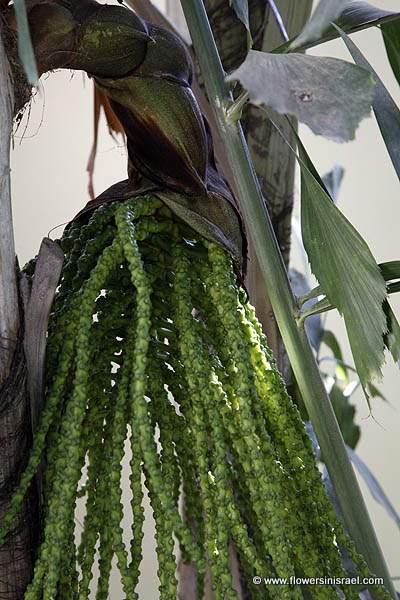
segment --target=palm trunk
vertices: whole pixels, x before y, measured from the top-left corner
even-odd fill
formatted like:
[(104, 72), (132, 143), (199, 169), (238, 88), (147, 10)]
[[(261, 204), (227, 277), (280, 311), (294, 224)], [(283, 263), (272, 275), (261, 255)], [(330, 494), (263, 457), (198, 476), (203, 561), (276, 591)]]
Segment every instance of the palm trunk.
[[(13, 116), (13, 89), (9, 66), (0, 29), (0, 333), (1, 337), (0, 352), (0, 520), (8, 508), (10, 495), (25, 464), (31, 443), (30, 411), (26, 380), (26, 371), (23, 347), (23, 330), (21, 326), (18, 288), (11, 208), (9, 155)], [(34, 495), (29, 493), (12, 531), (0, 551), (0, 597), (5, 600), (21, 600), (27, 584), (31, 578), (33, 565), (33, 550), (35, 546), (35, 530), (34, 523), (37, 517), (37, 508)]]

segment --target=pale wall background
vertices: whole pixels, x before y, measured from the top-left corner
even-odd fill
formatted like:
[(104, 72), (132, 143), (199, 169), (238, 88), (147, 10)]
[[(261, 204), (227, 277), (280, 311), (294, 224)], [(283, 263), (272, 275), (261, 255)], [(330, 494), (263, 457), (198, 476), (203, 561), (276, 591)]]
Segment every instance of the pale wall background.
[[(37, 253), (41, 239), (53, 228), (69, 220), (88, 200), (85, 168), (90, 149), (93, 130), (91, 82), (80, 73), (59, 72), (44, 78), (29, 110), (29, 124), (26, 119), (15, 134), (12, 161), (13, 204), (17, 250), (21, 264)], [(400, 203), (398, 183), (373, 116), (361, 124), (355, 142), (339, 145), (315, 136), (305, 128), (300, 128), (303, 140), (320, 172), (325, 173), (336, 163), (343, 165), (346, 171), (340, 198), (340, 207), (368, 242), (378, 261), (400, 259), (399, 233)], [(371, 419), (365, 400), (359, 395), (354, 396), (362, 432), (359, 454), (377, 476), (396, 508), (400, 510), (399, 456), (400, 450), (400, 374), (389, 358), (381, 388), (390, 403), (375, 400)], [(101, 127), (99, 150), (96, 163), (95, 187), (98, 194), (111, 184), (126, 177), (126, 151), (106, 134), (106, 127)], [(392, 574), (400, 577), (399, 532), (383, 510), (371, 497), (362, 484), (368, 506)], [(372, 30), (355, 35), (354, 39), (379, 73), (395, 99), (400, 102), (399, 89), (390, 71), (379, 32)], [(157, 579), (154, 568), (154, 549), (152, 541), (152, 525), (149, 519), (140, 596), (148, 600), (157, 599)], [(330, 42), (311, 53), (350, 59), (341, 42)], [(328, 316), (328, 326), (337, 333), (346, 352), (346, 359), (351, 361), (343, 325), (338, 315)], [(158, 1), (162, 10), (168, 6), (171, 16), (179, 15), (178, 2), (174, 0)], [(375, 5), (388, 9), (398, 9), (398, 0), (374, 0)], [(120, 596), (118, 582), (114, 580), (111, 598), (118, 600)], [(396, 313), (400, 317), (400, 301), (396, 298), (393, 302)], [(294, 264), (300, 266), (298, 253), (294, 252)], [(62, 231), (62, 226), (51, 234), (57, 238)]]

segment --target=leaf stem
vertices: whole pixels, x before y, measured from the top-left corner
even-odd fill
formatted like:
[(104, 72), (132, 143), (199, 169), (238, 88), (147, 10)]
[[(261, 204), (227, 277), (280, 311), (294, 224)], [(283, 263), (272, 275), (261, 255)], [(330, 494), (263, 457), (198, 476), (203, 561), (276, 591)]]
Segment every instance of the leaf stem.
[(302, 296), (297, 299), (299, 306), (301, 306), (308, 301), (317, 297), (323, 294), (323, 293), (320, 286), (317, 286)]
[(387, 292), (389, 295), (400, 291), (400, 282), (394, 282), (387, 285)]
[(352, 366), (346, 363), (342, 360), (333, 356), (324, 356), (320, 358), (319, 357), (318, 363), (320, 364), (325, 361), (329, 361), (334, 362), (342, 366), (356, 374), (357, 374), (357, 370)]
[(226, 118), (227, 122), (235, 123), (241, 118), (242, 112), (244, 105), (248, 102), (249, 98), (249, 94), (247, 90), (243, 90), (237, 98), (227, 107), (226, 112)]
[(38, 81), (38, 74), (35, 55), (33, 48), (32, 43), (28, 20), (27, 11), (25, 0), (14, 0), (14, 5), (18, 31), (18, 44), (19, 56), (27, 77), (28, 81), (31, 85), (37, 85)]
[(334, 307), (327, 298), (323, 298), (312, 306), (299, 314), (297, 321), (299, 327), (303, 327), (305, 319), (310, 316), (323, 313), (331, 310), (336, 307)]
[(289, 36), (286, 29), (282, 19), (282, 17), (276, 5), (275, 0), (268, 0), (268, 4), (269, 4), (273, 13), (277, 24), (283, 38), (285, 42), (289, 42)]
[[(317, 314), (321, 314), (336, 308), (326, 297), (318, 301), (311, 307), (300, 313), (297, 317), (298, 326), (302, 326), (307, 317)], [(296, 300), (301, 307), (307, 301), (316, 297), (322, 293), (320, 285)], [(400, 292), (400, 282), (395, 282), (393, 283), (389, 283), (387, 287), (387, 294), (389, 295)]]
[(18, 293), (12, 213), (10, 183), (10, 142), (12, 130), (13, 110), (13, 89), (10, 74), (10, 69), (3, 42), (3, 34), (0, 22), (0, 158), (0, 386), (8, 375), (17, 340), (19, 324)]
[(260, 265), (266, 292), (269, 296), (297, 383), (314, 427), (343, 513), (346, 527), (372, 572), (384, 578), (386, 586), (395, 600), (396, 594), (351, 464), (349, 460), (340, 430), (305, 331), (296, 322), (298, 307), (292, 291), (284, 264), (243, 134), (240, 124), (227, 121), (226, 109), (233, 101), (202, 0), (181, 0), (181, 2), (204, 80), (210, 103), (214, 112), (220, 136), (225, 144), (227, 158), (234, 178), (241, 210)]

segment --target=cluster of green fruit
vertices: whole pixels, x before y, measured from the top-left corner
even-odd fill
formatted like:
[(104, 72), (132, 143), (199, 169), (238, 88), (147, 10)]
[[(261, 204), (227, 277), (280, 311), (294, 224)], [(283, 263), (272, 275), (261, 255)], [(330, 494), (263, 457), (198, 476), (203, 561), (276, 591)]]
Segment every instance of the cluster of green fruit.
[[(115, 555), (126, 599), (138, 598), (136, 590), (140, 572), (144, 518), (143, 505), (143, 482), (147, 489), (154, 516), (161, 600), (176, 600), (177, 594), (175, 536), (179, 543), (182, 559), (196, 567), (198, 598), (202, 598), (206, 573), (209, 569), (216, 600), (238, 599), (231, 577), (230, 546), (236, 548), (252, 598), (297, 599), (310, 596), (310, 590), (296, 586), (252, 586), (252, 577), (330, 576), (345, 577), (339, 546), (346, 547), (361, 573), (367, 573), (343, 532), (327, 497), (301, 417), (288, 394), (244, 290), (238, 285), (229, 253), (215, 243), (200, 238), (186, 225), (178, 221), (158, 198), (144, 195), (122, 203), (108, 204), (96, 209), (86, 224), (74, 222), (59, 241), (67, 257), (49, 328), (46, 401), (29, 463), (0, 528), (0, 543), (10, 529), (32, 479), (42, 464), (43, 512), (43, 536), (32, 581), (25, 595), (26, 600), (85, 600), (94, 592), (97, 600), (108, 599), (110, 573)], [(358, 592), (353, 586), (312, 588), (312, 598), (325, 600), (342, 597), (357, 600)], [(129, 443), (131, 507), (123, 503), (121, 486), (122, 460), (126, 454)], [(77, 535), (75, 512), (78, 499), (86, 504), (83, 530)], [(123, 518), (131, 520), (131, 537), (126, 541), (122, 525)]]

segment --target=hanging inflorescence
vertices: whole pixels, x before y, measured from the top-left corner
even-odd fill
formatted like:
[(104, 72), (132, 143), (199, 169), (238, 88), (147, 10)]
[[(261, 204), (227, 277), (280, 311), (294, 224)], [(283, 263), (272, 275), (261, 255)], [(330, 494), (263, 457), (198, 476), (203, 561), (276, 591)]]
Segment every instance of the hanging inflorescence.
[[(202, 597), (206, 573), (209, 569), (216, 600), (238, 599), (231, 577), (230, 548), (234, 545), (239, 557), (249, 598), (298, 599), (309, 597), (319, 599), (358, 598), (357, 589), (345, 584), (307, 587), (298, 585), (253, 585), (253, 577), (337, 577), (345, 578), (339, 546), (346, 547), (360, 575), (369, 573), (346, 538), (326, 496), (310, 443), (297, 409), (287, 394), (255, 315), (236, 279), (228, 253), (216, 244), (196, 237), (193, 231), (175, 219), (158, 199), (145, 195), (125, 203), (100, 206), (85, 225), (73, 223), (60, 242), (67, 257), (49, 328), (46, 401), (29, 463), (0, 528), (0, 544), (12, 526), (32, 478), (41, 465), (43, 496), (43, 535), (32, 580), (24, 600), (108, 599), (110, 571), (115, 557), (126, 599), (137, 599), (144, 520), (142, 483), (146, 486), (155, 519), (160, 600), (177, 600), (175, 536), (179, 542), (181, 557), (196, 568), (198, 598)], [(121, 463), (126, 451), (129, 442), (131, 505), (129, 510), (122, 500)], [(86, 503), (83, 527), (77, 537), (75, 515), (77, 501)], [(128, 541), (121, 524), (129, 513), (131, 529)], [(379, 597), (386, 597), (383, 590), (375, 590)]]

